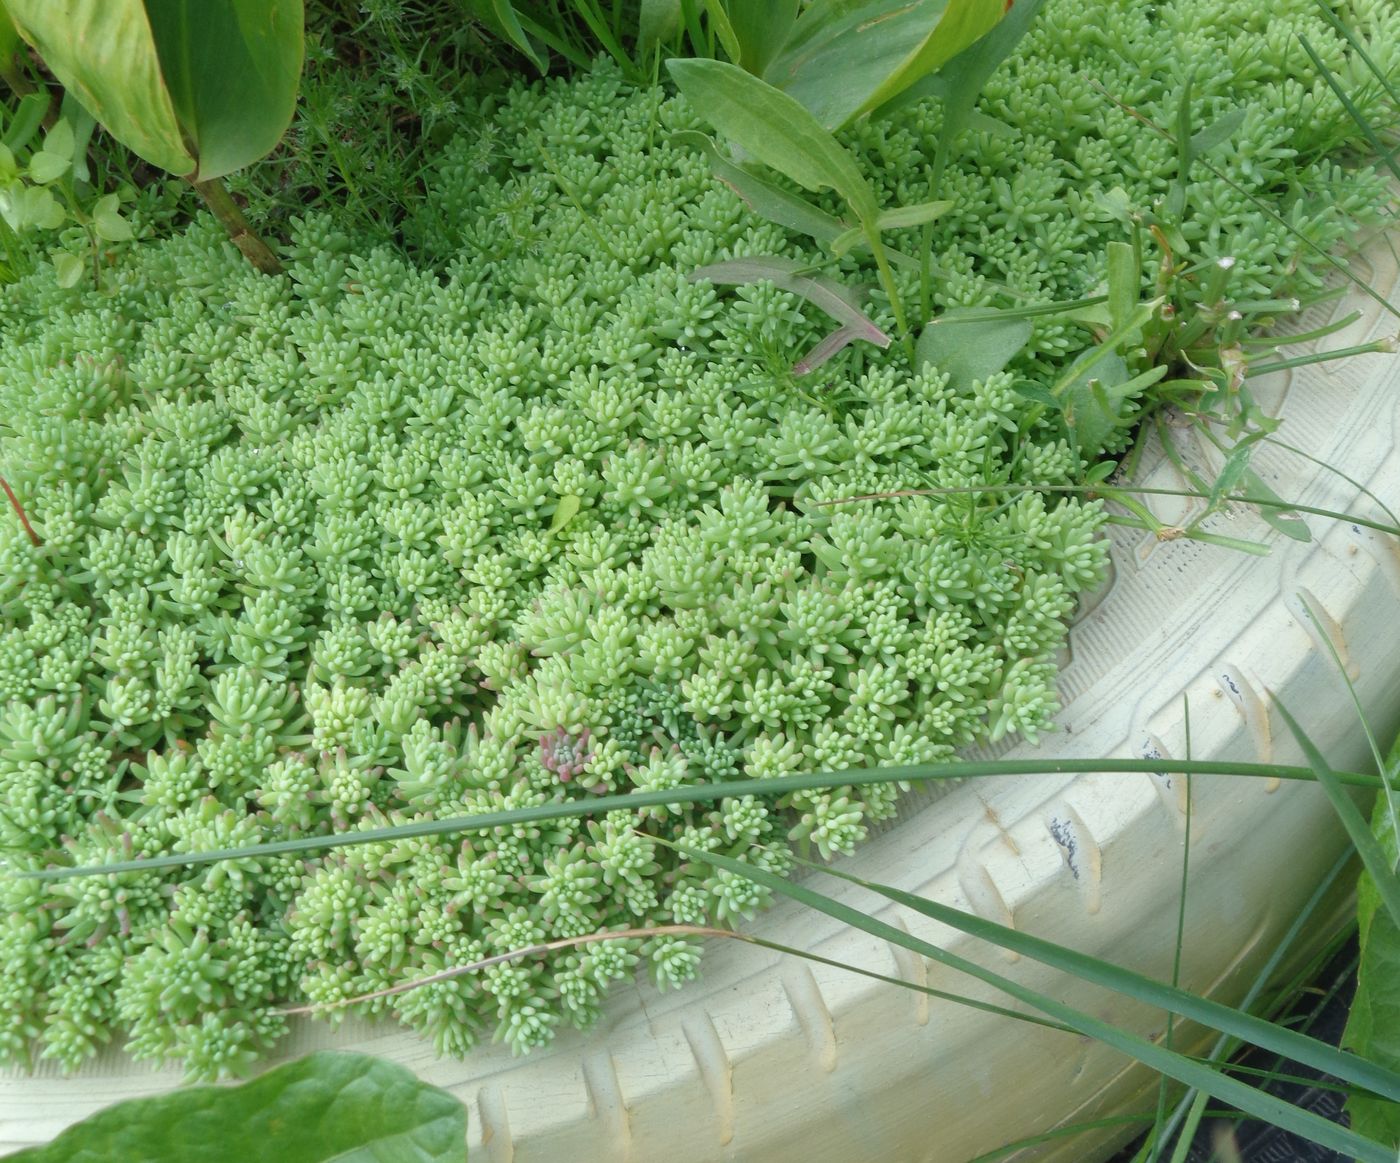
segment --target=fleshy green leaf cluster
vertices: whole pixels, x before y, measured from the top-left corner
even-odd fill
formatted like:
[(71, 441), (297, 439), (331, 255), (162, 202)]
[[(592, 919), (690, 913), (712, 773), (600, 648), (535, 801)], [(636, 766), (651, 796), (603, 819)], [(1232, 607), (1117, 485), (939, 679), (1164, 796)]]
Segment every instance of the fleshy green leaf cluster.
[[(89, 865), (730, 779), (942, 759), (976, 740), (1043, 731), (1055, 709), (1053, 660), (1077, 595), (1103, 573), (1098, 507), (1034, 488), (1072, 483), (1087, 466), (1017, 386), (1054, 383), (1098, 342), (1094, 324), (1036, 317), (1022, 347), (987, 363), (850, 346), (801, 378), (791, 368), (830, 328), (820, 309), (770, 279), (726, 288), (693, 273), (738, 262), (861, 282), (870, 272), (854, 250), (837, 261), (778, 225), (756, 220), (692, 147), (695, 111), (660, 89), (635, 89), (605, 64), (573, 80), (518, 87), (474, 111), (481, 127), (449, 147), (414, 228), (437, 264), (417, 267), (389, 248), (355, 245), (321, 215), (298, 221), (285, 278), (248, 271), (208, 225), (121, 258), (100, 291), (62, 288), (43, 271), (0, 293), (0, 468), (33, 527), (0, 521), (0, 847), (15, 868)], [(282, 1035), (286, 1000), (332, 1005), (501, 953), (590, 932), (750, 917), (768, 890), (663, 843), (785, 872), (790, 848), (843, 854), (896, 808), (893, 787), (868, 785), (628, 812), (349, 847), (322, 854), (0, 885), (0, 1052), (76, 1066), (120, 1031), (132, 1053), (211, 1076), (242, 1071)], [(1140, 62), (1162, 47), (1155, 24), (1132, 21), (1086, 48), (1083, 12), (1062, 0), (989, 105), (1012, 126), (949, 167), (938, 243), (939, 307), (977, 307), (1000, 295), (1070, 301), (1093, 291), (1123, 221), (1093, 199), (1151, 200), (1173, 183), (1172, 158), (1093, 94), (1091, 77), (1157, 87)], [(609, 984), (643, 969), (662, 987), (694, 977), (699, 946), (671, 935), (601, 942), (357, 1004), (361, 1013), (393, 1014), (454, 1055), (491, 1035), (523, 1051), (596, 1017)], [(1268, 101), (1287, 103), (1293, 76), (1268, 48), (1269, 24), (1248, 79), (1195, 78), (1201, 100), (1254, 106), (1231, 141), (1238, 177), (1290, 175), (1285, 207), (1298, 228), (1331, 245), (1375, 180), (1280, 155)], [(898, 121), (851, 131), (855, 155), (891, 205), (917, 205), (938, 113), (916, 104)], [(1299, 250), (1296, 272), (1250, 260), (1261, 287), (1303, 286), (1311, 271)], [(1225, 219), (1230, 232), (1196, 246), (1246, 244), (1263, 219)], [(889, 307), (872, 294), (863, 318), (888, 333)], [(1225, 197), (1203, 174), (1188, 185), (1188, 201)], [(1190, 74), (1184, 57), (1150, 75)]]

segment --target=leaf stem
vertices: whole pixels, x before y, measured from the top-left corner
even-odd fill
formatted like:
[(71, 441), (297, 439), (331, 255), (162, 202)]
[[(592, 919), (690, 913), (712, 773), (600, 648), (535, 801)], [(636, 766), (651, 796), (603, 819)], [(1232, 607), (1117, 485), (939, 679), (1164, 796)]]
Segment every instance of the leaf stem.
[(218, 178), (191, 182), (195, 190), (227, 231), (234, 245), (262, 273), (273, 275), (283, 273), (282, 265), (265, 242), (255, 233), (224, 185)]
[(28, 519), (24, 509), (13, 490), (4, 477), (0, 475), (0, 484), (31, 542), (36, 547), (41, 547), (43, 543), (40, 537), (36, 533)]

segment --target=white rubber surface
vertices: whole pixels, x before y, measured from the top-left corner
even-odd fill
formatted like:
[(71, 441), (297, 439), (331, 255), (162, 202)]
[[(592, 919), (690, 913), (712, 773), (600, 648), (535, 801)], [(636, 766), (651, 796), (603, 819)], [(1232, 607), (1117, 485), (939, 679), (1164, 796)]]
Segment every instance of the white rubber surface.
[[(1247, 512), (1216, 518), (1220, 532), (1271, 540), (1269, 558), (1116, 529), (1112, 586), (1074, 628), (1063, 683), (1062, 731), (1009, 755), (1162, 757), (1161, 775), (1008, 778), (967, 783), (869, 842), (845, 867), (1164, 978), (1170, 975), (1185, 829), (1186, 785), (1170, 768), (1186, 751), (1182, 704), (1189, 699), (1192, 756), (1300, 762), (1299, 752), (1267, 700), (1271, 690), (1288, 704), (1337, 768), (1366, 766), (1367, 750), (1321, 634), (1338, 647), (1379, 733), (1392, 733), (1400, 719), (1400, 544), (1353, 524), (1309, 517), (1312, 545), (1279, 539)], [(489, 1046), (466, 1062), (436, 1061), (429, 1045), (392, 1027), (300, 1028), (288, 1055), (323, 1046), (369, 1051), (402, 1062), (468, 1103), (473, 1163), (549, 1161), (823, 1163), (955, 1163), (1061, 1123), (1096, 1118), (1153, 1095), (1153, 1078), (1097, 1044), (730, 942), (709, 949), (701, 985), (665, 997), (646, 986), (615, 990), (601, 1025), (522, 1060)], [(1318, 788), (1199, 776), (1192, 791), (1190, 886), (1182, 984), (1229, 1001), (1238, 998), (1345, 842)], [(1376, 356), (1280, 375), (1256, 394), (1284, 404), (1283, 438), (1336, 466), (1400, 510), (1400, 361)], [(177, 1072), (151, 1072), (111, 1054), (76, 1076), (0, 1079), (0, 1150), (41, 1141), (112, 1100), (175, 1086)], [(751, 927), (769, 938), (951, 991), (1003, 1001), (958, 975), (794, 907), (776, 906)], [(877, 914), (1141, 1034), (1160, 1034), (1163, 1017), (888, 907)], [(1382, 512), (1353, 485), (1293, 455), (1268, 449), (1255, 466), (1286, 499), (1380, 518)], [(1395, 319), (1358, 294), (1337, 310), (1362, 309), (1363, 320), (1325, 342), (1334, 348), (1395, 330)], [(1087, 1161), (1108, 1148), (1108, 1138), (1043, 1148), (1020, 1158)], [(1394, 298), (1396, 271), (1387, 247), (1354, 269)], [(1309, 934), (1315, 947), (1346, 920), (1343, 900)], [(1159, 462), (1142, 484), (1189, 488), (1169, 464)], [(1166, 498), (1153, 507), (1170, 522), (1196, 505)], [(869, 907), (859, 891), (823, 881), (832, 894)], [(1303, 616), (1304, 602), (1321, 616), (1322, 632)]]

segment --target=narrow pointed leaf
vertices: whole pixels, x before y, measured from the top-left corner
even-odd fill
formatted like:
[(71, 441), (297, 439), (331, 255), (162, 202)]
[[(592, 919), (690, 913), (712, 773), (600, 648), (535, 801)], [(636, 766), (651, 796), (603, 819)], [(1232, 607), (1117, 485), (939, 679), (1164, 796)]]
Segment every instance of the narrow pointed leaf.
[(1400, 883), (1375, 836), (1354, 800), (1346, 791), (1320, 752), (1282, 702), (1275, 697), (1273, 703), (1302, 749), (1319, 783), (1325, 791), (1374, 884), (1380, 900), (1393, 924), (1400, 928)]
[[(1129, 1033), (961, 957), (800, 884), (718, 854), (675, 845), (690, 858), (732, 872), (875, 937), (910, 950), (981, 980), (1085, 1035), (1125, 1053), (1160, 1073), (1210, 1094), (1250, 1114), (1366, 1163), (1394, 1163), (1393, 1153), (1373, 1141), (1339, 1127), (1323, 1117), (1301, 1109), (1184, 1056)], [(1307, 1040), (1324, 1048), (1355, 1072), (1356, 1061), (1333, 1047)], [(1400, 1088), (1400, 1076), (1371, 1067), (1376, 1076), (1387, 1078), (1390, 1086)], [(968, 920), (980, 920), (948, 909), (960, 919), (959, 928)], [(1250, 1019), (1269, 1029), (1284, 1033), (1261, 1019)], [(886, 895), (895, 891), (867, 884)]]
[(813, 274), (809, 266), (799, 261), (780, 257), (758, 257), (731, 260), (702, 267), (689, 276), (690, 281), (705, 280), (725, 284), (742, 284), (767, 281), (810, 302), (839, 322), (856, 330), (859, 337), (884, 348), (892, 341), (860, 308), (855, 293), (829, 277)]
[(848, 229), (847, 223), (810, 204), (801, 197), (729, 160), (706, 134), (686, 130), (672, 138), (676, 143), (698, 149), (705, 154), (716, 177), (726, 184), (754, 213), (767, 220), (828, 244)]

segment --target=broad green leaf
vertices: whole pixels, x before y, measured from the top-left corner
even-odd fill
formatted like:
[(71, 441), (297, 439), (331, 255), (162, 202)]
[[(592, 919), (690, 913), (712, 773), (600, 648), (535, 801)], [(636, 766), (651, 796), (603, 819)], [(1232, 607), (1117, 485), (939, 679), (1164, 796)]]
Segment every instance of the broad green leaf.
[(784, 47), (765, 71), (764, 79), (796, 98), (828, 129), (836, 129), (863, 114), (875, 110), (941, 67), (995, 27), (1005, 11), (1004, 0), (827, 0), (810, 6), (798, 19)]
[(243, 1085), (188, 1087), (160, 1097), (131, 1100), (106, 1109), (67, 1130), (51, 1143), (6, 1157), (19, 1163), (306, 1163), (466, 1163), (466, 1112), (460, 1102), (444, 1091), (420, 1081), (406, 1068), (366, 1055), (320, 1051), (274, 1069)]
[(731, 0), (727, 5), (729, 23), (741, 49), (741, 56), (738, 62), (744, 69), (759, 76), (763, 75), (769, 64), (791, 34), (798, 11), (798, 0)]
[(219, 177), (262, 158), (275, 147), (290, 123), (294, 111), (303, 57), (303, 0), (145, 0), (163, 77), (178, 121), (198, 165), (193, 179), (203, 181)]
[(779, 171), (805, 189), (816, 191), (831, 188), (846, 199), (861, 221), (873, 220), (879, 209), (875, 193), (863, 177), (853, 157), (836, 140), (797, 100), (729, 63), (702, 59), (668, 60), (667, 66), (683, 95), (703, 118), (760, 162)]
[(1029, 319), (995, 317), (984, 310), (972, 311), (955, 309), (927, 324), (916, 343), (916, 361), (919, 366), (931, 364), (950, 377), (950, 385), (960, 392), (1002, 370), (1025, 345), (1031, 336), (1033, 324)]
[(14, 181), (19, 175), (19, 169), (13, 153), (7, 145), (0, 143), (0, 186)]
[(71, 154), (52, 153), (46, 149), (33, 153), (28, 166), (28, 174), (31, 180), (41, 185), (46, 185), (55, 181), (70, 170), (72, 163)]
[(118, 194), (112, 193), (104, 196), (97, 201), (92, 212), (92, 225), (99, 237), (108, 242), (121, 242), (128, 241), (134, 236), (130, 223), (120, 215)]
[(810, 266), (797, 260), (780, 257), (749, 257), (712, 264), (698, 269), (689, 276), (690, 281), (705, 280), (725, 284), (742, 284), (767, 281), (810, 302), (842, 324), (855, 329), (858, 335), (882, 348), (887, 347), (892, 340), (861, 310), (856, 293), (830, 277), (814, 274)]
[(196, 161), (186, 147), (165, 82), (143, 0), (66, 0), (61, 5), (48, 0), (3, 0), (23, 37), (34, 46), (61, 84), (79, 100), (110, 133), (143, 159), (169, 172), (182, 175), (195, 171)]
[[(1364, 870), (1356, 887), (1360, 953), (1356, 988), (1342, 1044), (1366, 1060), (1394, 1069), (1400, 1069), (1400, 930), (1382, 907), (1374, 878)], [(1400, 1147), (1400, 1103), (1355, 1093), (1348, 1098), (1347, 1107), (1353, 1127), (1360, 1133)], [(1374, 835), (1392, 870), (1400, 858), (1400, 848), (1384, 798), (1378, 796), (1371, 823)], [(1392, 774), (1400, 767), (1400, 739), (1396, 740), (1385, 765)]]
[(961, 52), (936, 72), (911, 86), (887, 104), (884, 111), (891, 112), (932, 95), (938, 97), (943, 105), (944, 124), (939, 136), (943, 148), (974, 120), (974, 105), (987, 81), (1025, 35), (1046, 0), (1015, 0), (1002, 20), (986, 35)]

